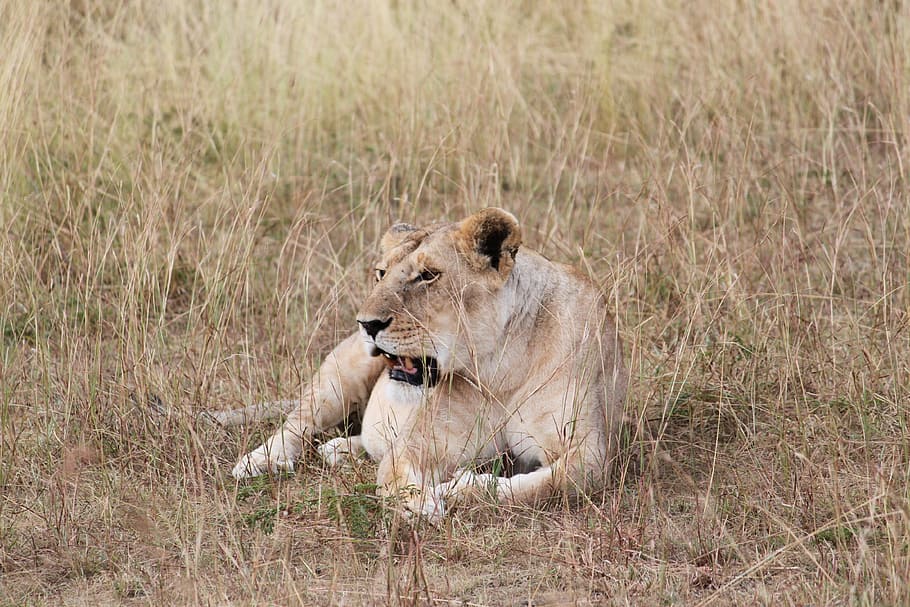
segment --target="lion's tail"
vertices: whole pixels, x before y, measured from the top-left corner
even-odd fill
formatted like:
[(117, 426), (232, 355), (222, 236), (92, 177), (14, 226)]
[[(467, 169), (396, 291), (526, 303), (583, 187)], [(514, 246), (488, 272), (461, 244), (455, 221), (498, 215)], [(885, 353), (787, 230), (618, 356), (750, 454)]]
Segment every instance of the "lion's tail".
[(231, 427), (275, 419), (286, 414), (299, 405), (300, 400), (282, 400), (259, 403), (236, 409), (205, 411), (199, 416), (225, 427)]

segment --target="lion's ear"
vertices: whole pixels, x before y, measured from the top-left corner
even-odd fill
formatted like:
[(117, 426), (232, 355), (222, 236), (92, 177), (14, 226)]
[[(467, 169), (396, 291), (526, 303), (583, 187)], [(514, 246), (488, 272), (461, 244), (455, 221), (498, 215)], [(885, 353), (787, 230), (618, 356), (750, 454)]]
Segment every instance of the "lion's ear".
[(517, 219), (511, 214), (501, 209), (490, 207), (482, 210), (470, 216), (462, 222), (457, 235), (458, 246), (468, 259), (474, 261), (479, 269), (490, 267), (506, 277), (513, 267), (516, 253), (521, 243), (521, 230)]
[(382, 253), (384, 254), (403, 242), (406, 238), (418, 229), (410, 224), (402, 223), (396, 223), (390, 227), (381, 239), (380, 246)]

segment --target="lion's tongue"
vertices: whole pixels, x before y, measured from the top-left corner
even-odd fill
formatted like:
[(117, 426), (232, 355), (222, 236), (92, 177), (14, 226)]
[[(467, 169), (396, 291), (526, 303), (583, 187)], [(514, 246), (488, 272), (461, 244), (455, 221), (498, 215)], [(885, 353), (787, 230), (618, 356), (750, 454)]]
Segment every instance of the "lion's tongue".
[(412, 375), (417, 374), (419, 370), (414, 363), (413, 359), (409, 357), (394, 356), (389, 354), (384, 354), (386, 359), (386, 363), (392, 370), (400, 370)]
[(413, 360), (409, 357), (399, 357), (398, 360), (401, 367), (409, 374), (417, 374), (418, 370), (413, 363)]

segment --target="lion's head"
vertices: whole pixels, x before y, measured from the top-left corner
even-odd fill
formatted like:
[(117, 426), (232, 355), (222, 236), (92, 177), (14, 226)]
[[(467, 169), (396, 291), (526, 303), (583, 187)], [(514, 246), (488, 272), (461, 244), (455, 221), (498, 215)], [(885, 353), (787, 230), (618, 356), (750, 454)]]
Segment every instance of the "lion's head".
[(375, 269), (376, 284), (360, 309), (357, 319), (370, 354), (386, 358), (391, 379), (415, 385), (433, 386), (441, 375), (469, 369), (474, 359), (491, 353), (494, 345), (489, 334), (496, 322), (501, 289), (511, 275), (521, 238), (521, 230), (515, 217), (502, 209), (487, 208), (458, 223), (441, 223), (419, 228), (405, 224), (396, 224), (382, 237), (381, 258)]

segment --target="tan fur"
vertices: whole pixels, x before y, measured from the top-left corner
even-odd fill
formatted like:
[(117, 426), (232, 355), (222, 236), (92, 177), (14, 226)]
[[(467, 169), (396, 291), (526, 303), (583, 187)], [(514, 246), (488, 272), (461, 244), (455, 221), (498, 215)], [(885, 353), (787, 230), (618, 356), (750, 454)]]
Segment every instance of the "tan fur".
[[(618, 334), (599, 291), (577, 272), (521, 247), (521, 230), (515, 217), (499, 209), (485, 209), (458, 223), (440, 223), (420, 229), (398, 223), (382, 239), (377, 283), (357, 314), (362, 329), (339, 344), (326, 359), (298, 407), (292, 411), (282, 429), (237, 464), (232, 472), (238, 479), (280, 469), (292, 469), (307, 440), (341, 422), (348, 413), (360, 410), (363, 420), (361, 436), (332, 440), (319, 447), (324, 458), (334, 464), (362, 451), (379, 462), (378, 483), (383, 494), (405, 493), (409, 510), (438, 520), (447, 505), (489, 489), (502, 503), (533, 503), (562, 490), (586, 493), (603, 485), (615, 450), (627, 381)], [(437, 359), (440, 379), (435, 387), (415, 386), (391, 378), (384, 357), (372, 355), (377, 348), (400, 357)], [(518, 473), (508, 478), (470, 472), (471, 465), (506, 453), (514, 459)], [(371, 323), (388, 324), (371, 337), (366, 329)]]

